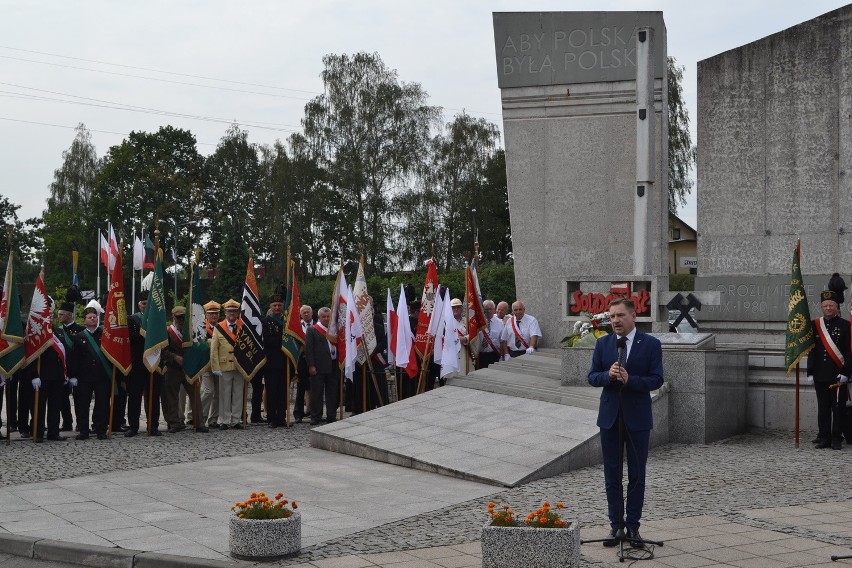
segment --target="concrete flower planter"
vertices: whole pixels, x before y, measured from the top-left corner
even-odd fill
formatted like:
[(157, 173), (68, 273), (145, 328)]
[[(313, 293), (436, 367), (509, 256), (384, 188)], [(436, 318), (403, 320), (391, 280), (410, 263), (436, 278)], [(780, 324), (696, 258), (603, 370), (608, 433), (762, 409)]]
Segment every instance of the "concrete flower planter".
[(301, 547), (301, 514), (297, 510), (289, 518), (265, 520), (242, 519), (232, 514), (229, 521), (229, 548), (232, 556), (239, 559), (246, 559), (250, 560), (286, 558), (298, 555)]
[(481, 534), (482, 568), (562, 568), (567, 567), (576, 568), (580, 566), (580, 534), (578, 522), (574, 521), (564, 528), (534, 528), (523, 525), (518, 527), (497, 527), (489, 525), (484, 526)]

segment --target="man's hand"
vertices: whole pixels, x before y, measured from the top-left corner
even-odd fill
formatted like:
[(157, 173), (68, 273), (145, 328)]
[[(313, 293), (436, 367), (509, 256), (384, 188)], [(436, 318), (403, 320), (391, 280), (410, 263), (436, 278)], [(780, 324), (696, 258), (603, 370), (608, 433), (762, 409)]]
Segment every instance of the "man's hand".
[(610, 367), (609, 374), (610, 379), (616, 381), (626, 384), (628, 379), (628, 374), (625, 368), (616, 362)]
[(502, 361), (509, 361), (511, 358), (512, 357), (508, 354), (504, 354), (502, 357)]
[(32, 385), (35, 390), (39, 390), (41, 385), (41, 379), (38, 377), (32, 379)]
[(811, 385), (815, 384), (814, 383), (814, 379), (813, 375), (808, 375), (806, 379), (806, 384)]
[(212, 372), (214, 376), (218, 377), (222, 377), (223, 373), (221, 370), (213, 370)]
[(72, 388), (76, 388), (78, 385), (78, 379), (76, 378), (70, 378), (68, 382)]
[(842, 374), (837, 374), (837, 379), (839, 383), (844, 384), (848, 383), (849, 379), (850, 378)]
[(526, 354), (530, 354), (535, 353), (536, 349), (533, 347), (531, 346), (526, 349)]

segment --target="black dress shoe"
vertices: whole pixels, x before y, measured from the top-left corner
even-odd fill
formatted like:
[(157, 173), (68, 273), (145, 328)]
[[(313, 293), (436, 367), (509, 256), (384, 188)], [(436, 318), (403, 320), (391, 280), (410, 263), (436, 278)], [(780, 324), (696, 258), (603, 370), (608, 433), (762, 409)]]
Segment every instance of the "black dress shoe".
[(627, 537), (629, 541), (632, 548), (636, 549), (643, 548), (645, 544), (643, 539), (639, 533), (637, 529), (627, 528)]
[(833, 440), (831, 443), (831, 448), (834, 450), (841, 450), (842, 448), (842, 441), (840, 440)]
[(278, 426), (278, 424), (273, 422), (270, 422), (268, 425), (269, 428), (277, 428)]
[(162, 436), (162, 432), (158, 430), (152, 430), (149, 434), (149, 436)]
[(42, 437), (38, 437), (33, 441), (36, 443), (42, 443), (44, 442), (44, 438)]
[(619, 539), (623, 538), (623, 533), (620, 529), (612, 528), (608, 537), (601, 542), (604, 547), (614, 547), (619, 543)]
[(226, 424), (220, 424), (219, 427), (219, 429), (223, 431), (228, 430), (229, 426)]
[(823, 449), (832, 447), (832, 442), (829, 440), (823, 440), (816, 444), (815, 445), (815, 449)]
[(124, 425), (119, 425), (118, 427), (114, 429), (115, 432), (119, 432), (123, 433), (128, 431), (130, 429), (128, 426)]
[(811, 441), (814, 444), (816, 444), (821, 442), (825, 439), (818, 436)]
[(244, 428), (243, 424), (241, 423), (239, 423), (232, 426), (231, 427), (232, 429), (239, 430), (243, 430)]
[(98, 433), (97, 435), (97, 439), (100, 440), (104, 440), (108, 439), (108, 437), (106, 433)]
[(129, 429), (124, 433), (124, 437), (134, 437), (139, 434), (138, 433), (138, 429), (134, 428), (130, 428), (132, 429)]
[(77, 440), (88, 440), (90, 437), (88, 433), (80, 433), (74, 438)]
[(320, 421), (318, 420), (311, 420), (310, 423), (311, 426), (316, 426), (320, 424)]
[(55, 441), (64, 441), (67, 439), (66, 438), (60, 435), (48, 435), (46, 440)]
[(180, 429), (176, 427), (171, 427), (167, 429), (168, 434), (169, 433), (174, 434), (180, 431)]
[(202, 426), (197, 428), (196, 432), (203, 433), (209, 433), (209, 428)]
[(294, 419), (294, 423), (302, 423), (303, 421), (303, 417), (299, 417)]

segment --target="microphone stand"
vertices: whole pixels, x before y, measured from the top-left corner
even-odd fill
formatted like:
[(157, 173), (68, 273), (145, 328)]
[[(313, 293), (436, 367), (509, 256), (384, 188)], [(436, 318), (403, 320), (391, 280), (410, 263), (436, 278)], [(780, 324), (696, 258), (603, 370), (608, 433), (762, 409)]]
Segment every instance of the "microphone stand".
[[(623, 478), (624, 464), (624, 434), (623, 399), (622, 392), (625, 384), (617, 379), (610, 378), (612, 382), (620, 382), (618, 389), (619, 408), (618, 417), (619, 477), (619, 527), (615, 535), (607, 538), (590, 540), (581, 540), (581, 544), (611, 541), (615, 540), (619, 547), (618, 556), (619, 562), (624, 562), (627, 557), (624, 546), (626, 541), (633, 546), (633, 542), (625, 531), (624, 515), (625, 511)], [(619, 374), (623, 370), (622, 363), (624, 359), (624, 351), (626, 347), (626, 337), (619, 337), (617, 341)], [(654, 541), (642, 538), (643, 548), (652, 554), (648, 559), (653, 559), (653, 552), (646, 548), (644, 544), (651, 544), (661, 546), (665, 544), (661, 541)]]

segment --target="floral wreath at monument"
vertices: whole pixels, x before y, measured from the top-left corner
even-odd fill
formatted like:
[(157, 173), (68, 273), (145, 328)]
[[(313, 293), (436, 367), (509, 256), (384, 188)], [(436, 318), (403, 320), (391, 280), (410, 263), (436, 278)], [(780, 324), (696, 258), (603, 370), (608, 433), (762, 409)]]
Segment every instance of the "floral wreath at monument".
[(609, 312), (607, 311), (596, 314), (583, 313), (588, 317), (588, 321), (579, 320), (575, 322), (571, 333), (561, 340), (561, 343), (569, 347), (593, 347), (598, 338), (605, 336), (612, 332), (612, 327)]

